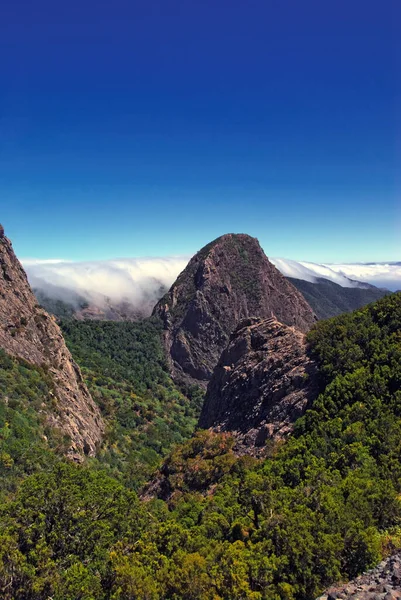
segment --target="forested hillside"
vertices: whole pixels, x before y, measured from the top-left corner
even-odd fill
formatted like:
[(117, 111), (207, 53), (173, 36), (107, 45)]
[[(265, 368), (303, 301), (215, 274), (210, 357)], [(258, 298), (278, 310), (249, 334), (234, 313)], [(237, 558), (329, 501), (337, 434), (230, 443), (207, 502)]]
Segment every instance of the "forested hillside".
[(0, 348), (0, 493), (5, 494), (16, 487), (23, 477), (43, 468), (47, 468), (58, 460), (57, 456), (67, 450), (69, 440), (60, 432), (48, 426), (43, 406), (55, 404), (54, 385), (47, 368), (34, 366), (21, 359), (11, 358)]
[(95, 461), (107, 468), (113, 475), (124, 478), (130, 485), (137, 486), (151, 471), (174, 444), (180, 443), (192, 434), (197, 420), (202, 396), (196, 388), (186, 390), (191, 400), (175, 386), (168, 373), (161, 341), (161, 325), (155, 318), (140, 322), (82, 321), (66, 320), (61, 323), (63, 333), (70, 350), (81, 368), (84, 378), (93, 397), (100, 407), (107, 424), (105, 439)]
[(351, 312), (356, 309), (363, 307), (367, 304), (378, 300), (389, 293), (388, 290), (382, 289), (366, 284), (360, 284), (360, 287), (343, 287), (332, 281), (323, 278), (319, 278), (313, 283), (305, 280), (288, 277), (289, 281), (300, 291), (319, 319), (325, 319), (339, 315), (345, 312)]
[[(0, 596), (6, 600), (145, 599), (194, 599), (311, 600), (335, 580), (352, 578), (401, 545), (401, 294), (395, 294), (356, 312), (319, 323), (309, 334), (310, 350), (319, 367), (320, 394), (313, 406), (297, 423), (292, 437), (269, 448), (268, 458), (260, 461), (247, 456), (238, 459), (233, 453), (229, 434), (197, 433), (193, 439), (176, 448), (165, 463), (154, 489), (167, 500), (141, 501), (121, 483), (93, 466), (61, 464), (42, 466), (43, 472), (28, 476), (17, 491), (4, 500), (1, 507)], [(69, 344), (96, 379), (102, 368), (122, 386), (122, 371), (116, 364), (122, 355), (117, 346), (130, 348), (122, 333), (113, 337), (97, 331), (90, 344), (83, 341), (92, 336), (84, 327), (69, 331)], [(119, 403), (105, 393), (105, 405), (118, 422)], [(147, 377), (145, 366), (139, 367), (128, 377)], [(140, 335), (135, 333), (137, 345), (143, 343), (148, 324)], [(109, 390), (107, 383), (95, 383), (93, 389)], [(107, 361), (101, 366), (102, 355), (107, 354)]]

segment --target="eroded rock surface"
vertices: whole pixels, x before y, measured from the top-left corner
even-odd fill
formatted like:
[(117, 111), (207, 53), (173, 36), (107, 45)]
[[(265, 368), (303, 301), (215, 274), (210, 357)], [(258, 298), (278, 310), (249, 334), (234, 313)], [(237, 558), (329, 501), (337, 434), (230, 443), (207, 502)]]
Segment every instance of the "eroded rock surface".
[(35, 365), (46, 365), (53, 377), (56, 399), (56, 407), (45, 407), (49, 424), (57, 428), (70, 437), (71, 443), (68, 454), (79, 461), (84, 454), (94, 455), (102, 437), (104, 426), (98, 406), (94, 403), (84, 382), (79, 368), (75, 362), (66, 346), (61, 332), (54, 318), (38, 305), (37, 301), (28, 283), (25, 272), (15, 255), (10, 241), (4, 234), (4, 230), (0, 227), (0, 346), (10, 355), (21, 358)]
[(153, 312), (163, 320), (165, 330), (164, 341), (173, 376), (177, 379), (206, 386), (223, 350), (227, 344), (231, 333), (242, 319), (252, 316), (277, 318), (281, 322), (306, 332), (316, 320), (314, 313), (301, 294), (278, 270), (268, 259), (256, 239), (244, 234), (227, 234), (206, 246), (194, 256), (168, 292), (157, 304)]
[(199, 422), (201, 428), (212, 428), (216, 431), (227, 431), (232, 433), (237, 441), (237, 451), (255, 454), (263, 450), (267, 440), (284, 437), (290, 432), (296, 419), (301, 416), (317, 394), (316, 369), (315, 363), (308, 357), (305, 335), (295, 328), (280, 323), (274, 319), (262, 319), (252, 318), (241, 322), (231, 336), (228, 346), (224, 351), (210, 381)]
[(321, 596), (317, 600), (384, 600), (401, 600), (401, 554), (396, 554), (380, 563), (378, 566), (350, 582), (343, 585), (331, 587)]

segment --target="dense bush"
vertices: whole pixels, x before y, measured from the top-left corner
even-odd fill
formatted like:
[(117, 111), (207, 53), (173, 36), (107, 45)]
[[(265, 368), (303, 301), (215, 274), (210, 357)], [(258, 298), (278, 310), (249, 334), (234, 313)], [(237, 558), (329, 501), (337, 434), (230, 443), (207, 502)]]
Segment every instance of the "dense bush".
[[(0, 348), (0, 491), (4, 492), (14, 489), (21, 477), (43, 468), (48, 468), (57, 461), (57, 453), (61, 454), (66, 448), (66, 441), (60, 433), (46, 426), (46, 407), (56, 407), (52, 380), (46, 368), (34, 366), (22, 360), (11, 358)], [(49, 448), (56, 450), (56, 454), (49, 452)]]
[(99, 405), (108, 424), (106, 439), (97, 459), (114, 476), (122, 476), (129, 485), (137, 487), (173, 446), (188, 438), (194, 429), (202, 398), (197, 390), (191, 390), (191, 399), (181, 392), (173, 383), (168, 373), (161, 341), (161, 324), (155, 320), (149, 319), (141, 322), (81, 321), (68, 320), (61, 323), (66, 341), (74, 357), (80, 365), (86, 382), (94, 399)]

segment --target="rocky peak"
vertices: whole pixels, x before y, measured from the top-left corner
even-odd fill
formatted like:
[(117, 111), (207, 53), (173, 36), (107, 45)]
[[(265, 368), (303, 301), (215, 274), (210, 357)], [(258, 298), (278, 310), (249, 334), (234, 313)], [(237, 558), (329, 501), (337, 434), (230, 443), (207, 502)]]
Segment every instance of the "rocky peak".
[(48, 423), (62, 431), (72, 439), (68, 454), (79, 461), (83, 454), (94, 455), (103, 433), (104, 426), (99, 409), (91, 397), (84, 383), (79, 369), (66, 346), (61, 332), (54, 318), (39, 306), (27, 280), (26, 274), (14, 253), (11, 242), (4, 234), (4, 229), (0, 226), (0, 347), (12, 356), (21, 358), (35, 365), (46, 365), (53, 377), (57, 406), (52, 408), (46, 407)]
[(301, 416), (318, 392), (315, 375), (316, 367), (313, 361), (308, 357), (305, 335), (296, 328), (281, 324), (274, 318), (266, 319), (250, 318), (240, 323), (231, 336), (228, 346), (223, 353), (209, 383), (205, 400), (199, 422), (201, 428), (212, 428), (218, 432), (222, 431), (231, 432), (235, 438), (237, 452), (256, 454), (262, 452), (268, 439), (281, 438), (289, 433), (296, 419)]
[(281, 322), (295, 327), (301, 331), (307, 331), (316, 320), (314, 313), (303, 297), (266, 257), (257, 239), (244, 234), (227, 234), (208, 244), (194, 256), (168, 292), (157, 304), (153, 312), (163, 320), (165, 329), (164, 340), (173, 376), (184, 381), (199, 383), (205, 387), (220, 356), (227, 344), (231, 333), (242, 319), (252, 316), (277, 318)]

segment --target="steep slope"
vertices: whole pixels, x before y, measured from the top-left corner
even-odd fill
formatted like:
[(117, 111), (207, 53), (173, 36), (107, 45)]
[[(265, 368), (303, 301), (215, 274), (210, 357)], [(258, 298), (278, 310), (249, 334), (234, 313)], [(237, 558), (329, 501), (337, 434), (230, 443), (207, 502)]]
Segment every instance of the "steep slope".
[(303, 414), (310, 403), (316, 397), (318, 390), (316, 379), (316, 365), (307, 355), (305, 338), (304, 334), (294, 328), (283, 325), (274, 319), (263, 319), (252, 318), (240, 323), (232, 335), (228, 346), (222, 355), (209, 383), (205, 400), (199, 422), (201, 428), (212, 428), (216, 431), (230, 431), (236, 439), (237, 449), (241, 452), (254, 453), (264, 448), (267, 439), (283, 437), (290, 432), (296, 419)]
[(60, 325), (67, 345), (82, 370), (83, 376), (92, 396), (100, 407), (107, 422), (107, 428), (101, 448), (97, 454), (97, 460), (112, 471), (113, 475), (128, 481), (130, 486), (137, 487), (174, 445), (190, 437), (198, 420), (201, 398), (187, 398), (175, 386), (169, 374), (161, 341), (161, 322), (157, 319), (146, 319), (139, 322), (86, 321), (66, 319)]
[(240, 320), (251, 316), (266, 317), (275, 317), (281, 322), (295, 327), (302, 331), (307, 331), (315, 321), (316, 317), (303, 297), (269, 261), (256, 239), (244, 234), (227, 234), (208, 244), (194, 256), (168, 292), (157, 304), (153, 313), (161, 318), (164, 324), (164, 341), (173, 376), (190, 383), (199, 383), (205, 387), (232, 332)]
[(319, 319), (326, 319), (340, 314), (346, 312), (351, 312), (383, 297), (390, 292), (368, 284), (361, 284), (361, 287), (344, 287), (327, 279), (319, 278), (314, 282), (288, 277), (287, 279), (301, 292), (305, 299), (315, 312)]
[(3, 227), (0, 231), (0, 345), (9, 355), (23, 359), (32, 364), (46, 367), (51, 375), (54, 386), (54, 406), (43, 406), (49, 424), (61, 430), (71, 441), (68, 452), (71, 457), (78, 458), (83, 454), (94, 455), (101, 438), (104, 427), (99, 409), (92, 399), (84, 383), (79, 369), (67, 348), (60, 330), (53, 317), (49, 316), (39, 305), (29, 285), (24, 271), (15, 255), (10, 241), (5, 237)]

